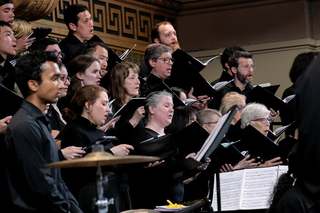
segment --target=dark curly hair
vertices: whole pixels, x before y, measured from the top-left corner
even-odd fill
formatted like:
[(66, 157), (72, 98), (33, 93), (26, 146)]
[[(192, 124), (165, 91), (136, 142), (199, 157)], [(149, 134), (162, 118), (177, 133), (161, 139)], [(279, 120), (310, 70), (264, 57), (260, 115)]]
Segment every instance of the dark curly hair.
[(57, 63), (57, 58), (54, 53), (41, 51), (34, 51), (25, 55), (18, 59), (15, 68), (15, 80), (23, 96), (26, 97), (29, 95), (29, 90), (28, 81), (30, 80), (34, 80), (40, 85), (42, 82), (42, 74), (45, 70), (42, 69), (42, 66), (44, 63), (49, 61)]

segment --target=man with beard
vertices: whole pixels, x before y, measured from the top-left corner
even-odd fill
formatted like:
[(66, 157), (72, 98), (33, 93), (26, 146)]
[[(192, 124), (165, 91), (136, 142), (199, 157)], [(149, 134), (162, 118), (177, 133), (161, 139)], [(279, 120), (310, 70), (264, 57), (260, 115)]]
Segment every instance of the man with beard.
[(215, 109), (219, 109), (221, 103), (221, 99), (229, 92), (237, 92), (244, 95), (254, 87), (251, 84), (251, 83), (253, 79), (253, 73), (254, 67), (251, 53), (243, 51), (235, 51), (229, 59), (228, 64), (233, 75), (233, 77), (234, 81), (233, 81), (228, 84), (218, 92), (215, 95), (212, 102), (210, 104), (209, 102), (209, 107)]
[[(170, 22), (166, 21), (164, 21), (156, 24), (153, 28), (151, 32), (151, 38), (153, 43), (156, 43), (163, 44), (172, 48), (172, 54), (175, 50), (180, 49), (176, 31)], [(138, 74), (142, 77), (147, 77), (150, 73), (150, 69), (149, 71), (146, 64), (142, 62), (140, 69), (140, 74)]]

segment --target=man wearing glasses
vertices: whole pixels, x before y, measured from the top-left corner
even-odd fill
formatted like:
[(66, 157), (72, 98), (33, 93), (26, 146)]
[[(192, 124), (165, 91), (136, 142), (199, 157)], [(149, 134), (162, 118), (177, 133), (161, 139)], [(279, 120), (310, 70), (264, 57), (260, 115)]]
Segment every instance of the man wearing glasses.
[(145, 51), (145, 62), (150, 72), (150, 73), (143, 84), (141, 85), (140, 90), (142, 95), (145, 96), (149, 94), (151, 92), (156, 91), (160, 89), (163, 90), (164, 88), (160, 85), (165, 84), (165, 80), (171, 75), (171, 71), (174, 60), (172, 57), (172, 48), (162, 44), (157, 43), (148, 45)]
[(64, 59), (65, 55), (61, 50), (59, 46), (57, 41), (51, 38), (43, 38), (39, 40), (37, 40), (35, 41), (30, 48), (31, 51), (38, 50), (49, 52), (52, 52), (57, 56), (58, 60), (58, 64), (61, 64), (63, 59)]
[(228, 64), (233, 75), (233, 81), (228, 84), (218, 92), (216, 94), (213, 100), (210, 104), (209, 102), (209, 107), (215, 109), (219, 109), (221, 103), (221, 99), (229, 92), (237, 92), (240, 94), (245, 94), (250, 91), (253, 87), (251, 83), (253, 79), (253, 75), (254, 67), (251, 53), (243, 51), (235, 51), (229, 59)]

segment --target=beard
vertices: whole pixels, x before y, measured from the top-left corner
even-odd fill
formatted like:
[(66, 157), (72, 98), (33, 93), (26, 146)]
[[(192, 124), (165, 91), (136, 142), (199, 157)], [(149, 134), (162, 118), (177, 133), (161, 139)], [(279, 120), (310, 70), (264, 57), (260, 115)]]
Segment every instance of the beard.
[(238, 70), (236, 74), (236, 75), (239, 81), (244, 84), (248, 84), (252, 82), (253, 78), (252, 77), (250, 81), (248, 78), (248, 75), (242, 75)]

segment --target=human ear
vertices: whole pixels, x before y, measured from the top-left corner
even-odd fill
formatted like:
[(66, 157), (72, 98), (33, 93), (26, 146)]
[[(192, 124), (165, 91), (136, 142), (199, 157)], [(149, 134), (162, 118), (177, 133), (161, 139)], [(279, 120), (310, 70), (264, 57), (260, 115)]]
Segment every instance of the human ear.
[(154, 107), (150, 106), (148, 108), (151, 115), (154, 115), (155, 113)]
[(237, 68), (235, 67), (231, 67), (231, 72), (235, 75), (237, 72)]
[(154, 43), (160, 43), (160, 40), (158, 38), (154, 38)]
[(78, 79), (83, 80), (83, 76), (82, 73), (78, 72), (77, 71), (76, 75)]
[(76, 31), (76, 25), (73, 23), (69, 23), (69, 27), (72, 31)]
[(27, 83), (29, 88), (32, 92), (36, 92), (38, 89), (38, 83), (34, 80), (29, 80)]
[(154, 59), (149, 59), (149, 63), (151, 67), (155, 67), (155, 63)]

